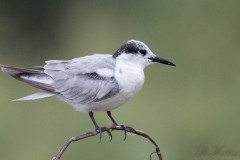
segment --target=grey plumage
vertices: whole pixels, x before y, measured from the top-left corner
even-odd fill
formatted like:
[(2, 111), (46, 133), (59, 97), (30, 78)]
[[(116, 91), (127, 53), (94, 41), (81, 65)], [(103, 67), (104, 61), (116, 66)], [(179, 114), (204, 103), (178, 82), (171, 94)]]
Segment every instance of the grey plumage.
[[(113, 76), (100, 75), (96, 72), (100, 69), (106, 69), (114, 73), (115, 59), (108, 55), (102, 55), (98, 54), (100, 55), (95, 55), (78, 58), (71, 60), (54, 60), (46, 61), (46, 65), (43, 67), (33, 67), (27, 68), (13, 67), (1, 65), (2, 70), (6, 73), (17, 79), (35, 87), (54, 94), (49, 94), (49, 96), (58, 95), (65, 99), (74, 103), (87, 104), (93, 102), (97, 102), (109, 98), (113, 96), (119, 92), (119, 88), (118, 84), (116, 80)], [(34, 94), (39, 98), (44, 98), (47, 96), (40, 92), (39, 94)], [(27, 100), (23, 98), (19, 100)], [(95, 64), (101, 64), (97, 66)], [(87, 68), (84, 66), (88, 66)]]
[[(100, 55), (96, 55), (88, 56), (80, 58), (76, 58), (70, 61), (55, 61), (57, 60), (50, 61), (46, 61), (47, 64), (44, 66), (45, 72), (53, 78), (53, 83), (51, 84), (55, 89), (58, 92), (66, 99), (71, 101), (75, 103), (84, 103), (84, 104), (92, 102), (96, 102), (104, 99), (109, 98), (114, 95), (118, 92), (118, 85), (114, 77), (105, 77), (102, 75), (97, 74), (97, 70), (100, 68), (108, 69), (114, 71), (115, 63), (115, 59), (109, 57), (110, 55)], [(97, 66), (95, 64), (101, 64)], [(88, 66), (87, 68), (84, 66)]]

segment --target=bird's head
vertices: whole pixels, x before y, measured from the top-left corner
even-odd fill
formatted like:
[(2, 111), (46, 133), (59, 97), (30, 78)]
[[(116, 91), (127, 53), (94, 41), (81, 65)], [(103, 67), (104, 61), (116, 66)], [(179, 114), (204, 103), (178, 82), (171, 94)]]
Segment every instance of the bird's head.
[(131, 62), (143, 66), (143, 68), (153, 63), (160, 63), (168, 65), (175, 66), (175, 64), (163, 58), (156, 55), (150, 50), (146, 44), (140, 41), (134, 40), (129, 40), (128, 42), (124, 44), (113, 54), (113, 58), (115, 58), (118, 60), (123, 60), (127, 62)]

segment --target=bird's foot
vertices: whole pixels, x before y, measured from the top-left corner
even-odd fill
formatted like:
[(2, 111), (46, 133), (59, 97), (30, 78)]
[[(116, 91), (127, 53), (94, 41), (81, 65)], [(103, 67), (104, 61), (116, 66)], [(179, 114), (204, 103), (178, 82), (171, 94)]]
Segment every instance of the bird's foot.
[(111, 126), (120, 126), (124, 132), (124, 141), (125, 141), (127, 137), (127, 133), (128, 131), (132, 132), (136, 132), (137, 131), (133, 128), (128, 126), (122, 125), (114, 124)]
[(96, 128), (96, 131), (99, 131), (99, 135), (100, 135), (99, 139), (100, 137), (99, 142), (100, 143), (102, 138), (102, 134), (103, 132), (107, 132), (110, 137), (110, 142), (112, 139), (112, 135), (109, 128), (105, 127), (100, 127)]

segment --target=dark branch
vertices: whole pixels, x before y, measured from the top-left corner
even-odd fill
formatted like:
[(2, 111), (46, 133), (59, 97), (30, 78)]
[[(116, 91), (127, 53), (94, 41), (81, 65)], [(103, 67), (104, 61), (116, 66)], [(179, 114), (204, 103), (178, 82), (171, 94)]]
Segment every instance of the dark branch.
[[(74, 137), (70, 138), (62, 147), (52, 159), (53, 160), (60, 160), (62, 156), (71, 143), (77, 141), (91, 137), (98, 135), (100, 133), (97, 129), (97, 131), (88, 132), (84, 134)], [(150, 160), (153, 153), (157, 154), (159, 160), (163, 160), (162, 157), (161, 152), (160, 154), (160, 149), (156, 142), (147, 134), (141, 131), (136, 130), (130, 127), (126, 127), (125, 129), (127, 132), (135, 134), (143, 137), (149, 140), (155, 147), (155, 151), (150, 154)], [(124, 129), (120, 126), (112, 126), (108, 128), (113, 131), (116, 130), (120, 130), (124, 131)]]

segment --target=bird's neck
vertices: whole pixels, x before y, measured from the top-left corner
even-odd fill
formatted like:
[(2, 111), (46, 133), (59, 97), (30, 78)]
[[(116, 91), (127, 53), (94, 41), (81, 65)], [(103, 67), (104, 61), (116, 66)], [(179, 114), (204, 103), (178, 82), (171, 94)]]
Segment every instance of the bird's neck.
[(129, 74), (133, 73), (131, 74), (138, 73), (142, 73), (144, 75), (143, 69), (144, 71), (145, 66), (139, 63), (135, 63), (132, 61), (121, 60), (117, 60), (116, 63), (116, 71), (119, 70), (119, 72), (124, 71), (127, 75), (129, 72)]
[(144, 74), (143, 69), (145, 68), (135, 63), (133, 63), (129, 61), (124, 61), (118, 60), (120, 61), (116, 61), (116, 65), (115, 76), (117, 80), (120, 87), (121, 88), (127, 93), (125, 94), (129, 94), (128, 96), (130, 97), (138, 92), (141, 88), (144, 82)]

